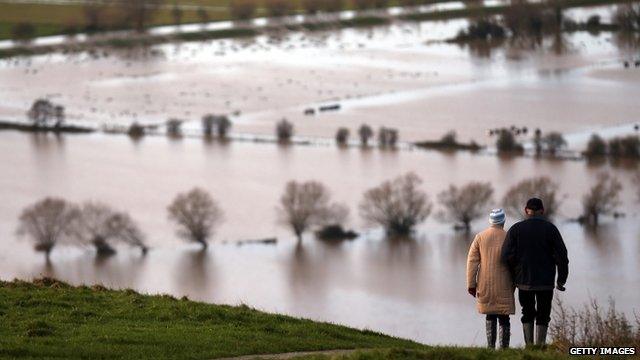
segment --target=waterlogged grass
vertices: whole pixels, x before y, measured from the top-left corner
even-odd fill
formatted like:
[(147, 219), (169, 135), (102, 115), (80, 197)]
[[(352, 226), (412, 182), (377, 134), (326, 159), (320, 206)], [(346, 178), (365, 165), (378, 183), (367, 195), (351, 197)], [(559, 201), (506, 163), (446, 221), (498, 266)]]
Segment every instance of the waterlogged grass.
[(369, 331), (362, 331), (325, 323), (320, 323), (279, 315), (266, 314), (244, 306), (236, 307), (206, 304), (164, 296), (145, 296), (129, 290), (113, 291), (98, 287), (74, 287), (52, 280), (39, 280), (34, 283), (20, 282), (0, 282), (0, 357), (11, 358), (59, 357), (64, 358), (164, 358), (201, 359), (242, 355), (335, 349), (374, 348), (396, 348), (421, 349), (425, 346), (410, 341), (394, 338)]

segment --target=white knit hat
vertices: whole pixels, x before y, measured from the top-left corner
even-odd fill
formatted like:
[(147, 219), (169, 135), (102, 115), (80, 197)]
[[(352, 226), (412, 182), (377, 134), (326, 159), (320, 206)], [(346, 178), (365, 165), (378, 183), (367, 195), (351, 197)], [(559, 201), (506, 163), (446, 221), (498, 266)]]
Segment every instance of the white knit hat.
[(492, 225), (496, 225), (505, 223), (506, 219), (506, 215), (504, 211), (505, 210), (498, 208), (500, 209), (495, 209), (491, 210), (491, 212), (489, 216), (489, 223)]

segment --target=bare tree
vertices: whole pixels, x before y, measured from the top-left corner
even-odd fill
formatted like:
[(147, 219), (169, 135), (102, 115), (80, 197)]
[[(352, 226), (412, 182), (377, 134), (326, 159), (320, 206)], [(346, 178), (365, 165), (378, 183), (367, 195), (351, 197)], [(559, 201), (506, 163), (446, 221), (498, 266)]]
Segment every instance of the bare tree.
[(373, 129), (368, 125), (364, 124), (362, 125), (361, 125), (358, 131), (361, 143), (364, 146), (368, 146), (369, 141), (374, 135)]
[(280, 200), (280, 205), (277, 209), (279, 214), (280, 222), (290, 227), (300, 243), (303, 233), (313, 226), (331, 224), (341, 224), (348, 214), (348, 210), (344, 205), (330, 203), (330, 193), (323, 184), (315, 181), (309, 181), (300, 183), (295, 181), (291, 181), (286, 184), (284, 192)]
[(634, 179), (634, 183), (637, 188), (637, 194), (639, 201), (640, 199), (640, 172), (639, 172), (635, 174)]
[(175, 222), (178, 226), (177, 235), (186, 240), (200, 243), (205, 249), (208, 244), (208, 240), (213, 233), (214, 229), (221, 221), (223, 216), (223, 212), (209, 193), (202, 189), (198, 188), (194, 188), (188, 192), (178, 194), (173, 201), (168, 207), (169, 219)]
[(19, 225), (17, 231), (18, 235), (30, 238), (34, 243), (34, 247), (36, 251), (44, 252), (48, 262), (50, 253), (53, 248), (57, 243), (68, 239), (72, 234), (72, 225), (78, 214), (77, 208), (63, 199), (47, 197), (25, 208), (22, 212), (19, 218)]
[(240, 20), (246, 20), (250, 19), (254, 16), (257, 6), (257, 0), (232, 0), (230, 4), (230, 12), (233, 19)]
[(117, 235), (119, 229), (112, 226), (111, 219), (116, 213), (112, 208), (107, 205), (102, 203), (89, 201), (82, 204), (79, 215), (74, 222), (73, 231), (76, 241), (82, 244), (90, 244), (94, 246), (99, 256), (106, 256), (114, 254), (115, 250), (110, 243)]
[(586, 150), (582, 153), (588, 158), (592, 158), (603, 157), (607, 155), (607, 143), (603, 138), (596, 134), (592, 134), (588, 143)]
[(350, 133), (349, 129), (344, 127), (342, 127), (337, 130), (336, 135), (336, 143), (341, 146), (345, 146), (347, 145)]
[(289, 143), (294, 133), (294, 127), (292, 123), (287, 120), (284, 118), (276, 124), (276, 135), (279, 143)]
[(393, 148), (396, 146), (398, 138), (398, 133), (397, 129), (388, 128), (384, 127), (381, 127), (378, 133), (378, 142), (380, 147), (387, 148)]
[(226, 139), (229, 131), (232, 126), (232, 123), (229, 118), (225, 115), (220, 115), (222, 116), (218, 116), (216, 124), (217, 132), (218, 136), (223, 139)]
[(171, 137), (178, 137), (182, 136), (182, 131), (181, 127), (182, 127), (183, 120), (173, 118), (168, 120), (167, 119), (166, 126), (167, 130), (167, 134)]
[(418, 189), (422, 181), (415, 173), (409, 173), (405, 175), (383, 183), (379, 186), (371, 189), (366, 192), (359, 206), (361, 217), (370, 224), (375, 224), (383, 226), (388, 234), (395, 234), (404, 235), (409, 234), (416, 225), (424, 221), (431, 212), (432, 205), (426, 193)]
[(64, 106), (52, 103), (52, 102), (46, 99), (36, 99), (27, 113), (28, 119), (36, 126), (48, 126), (50, 121), (55, 121), (54, 126), (58, 127), (63, 124), (65, 117), (65, 110)]
[(90, 33), (98, 31), (104, 28), (104, 23), (103, 25), (102, 20), (105, 16), (105, 6), (94, 2), (87, 2), (83, 7), (84, 20), (85, 26), (85, 30)]
[(149, 250), (144, 241), (144, 235), (136, 223), (129, 214), (122, 212), (117, 212), (110, 217), (108, 226), (113, 229), (117, 229), (114, 236), (116, 240), (135, 247), (139, 247), (144, 255)]
[(530, 179), (522, 180), (507, 191), (502, 200), (503, 206), (506, 212), (515, 217), (525, 217), (524, 210), (527, 200), (534, 197), (541, 199), (545, 207), (545, 216), (552, 219), (556, 214), (560, 205), (560, 200), (557, 193), (559, 188), (558, 184), (547, 177), (542, 176)]
[(202, 117), (202, 122), (203, 132), (205, 136), (209, 136), (209, 137), (213, 135), (213, 131), (216, 121), (216, 115), (211, 114), (207, 114)]
[(547, 134), (542, 138), (542, 143), (546, 152), (551, 155), (554, 156), (561, 150), (567, 146), (567, 143), (562, 134), (558, 132), (551, 132)]
[(522, 153), (523, 149), (522, 145), (518, 143), (513, 133), (507, 129), (501, 129), (499, 132), (498, 138), (496, 142), (497, 151), (500, 153)]
[(480, 217), (487, 212), (488, 205), (492, 198), (494, 190), (489, 183), (476, 182), (472, 182), (460, 188), (450, 184), (450, 188), (442, 192), (438, 196), (438, 200), (445, 210), (441, 215), (442, 219), (453, 221), (456, 225), (460, 225), (459, 228), (468, 232), (472, 221)]
[(600, 216), (614, 213), (620, 204), (620, 193), (622, 190), (622, 185), (619, 180), (608, 173), (602, 173), (598, 174), (598, 181), (582, 199), (583, 211), (583, 219), (585, 223), (594, 227), (598, 226)]

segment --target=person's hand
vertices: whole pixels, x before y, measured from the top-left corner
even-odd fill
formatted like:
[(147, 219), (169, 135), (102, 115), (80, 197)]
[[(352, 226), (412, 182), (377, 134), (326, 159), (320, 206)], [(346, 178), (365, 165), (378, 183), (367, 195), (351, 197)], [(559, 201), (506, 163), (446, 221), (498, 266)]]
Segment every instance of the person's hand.
[(564, 291), (567, 289), (563, 286), (564, 284), (557, 283), (556, 289), (560, 291)]
[(468, 288), (468, 292), (471, 296), (476, 297), (476, 288)]

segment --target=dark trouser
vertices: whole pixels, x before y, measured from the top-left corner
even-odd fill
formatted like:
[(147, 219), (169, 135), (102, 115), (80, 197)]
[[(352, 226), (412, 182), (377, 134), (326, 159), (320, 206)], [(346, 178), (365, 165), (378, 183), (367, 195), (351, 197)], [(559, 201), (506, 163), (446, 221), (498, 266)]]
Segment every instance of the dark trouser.
[(547, 326), (550, 321), (551, 307), (552, 309), (553, 290), (523, 290), (519, 289), (518, 294), (519, 302), (522, 307), (522, 312), (521, 323), (531, 323), (535, 320), (536, 324)]
[(508, 325), (510, 324), (510, 320), (509, 315), (486, 314), (486, 320), (489, 321), (494, 321), (497, 319), (501, 327), (502, 326)]

